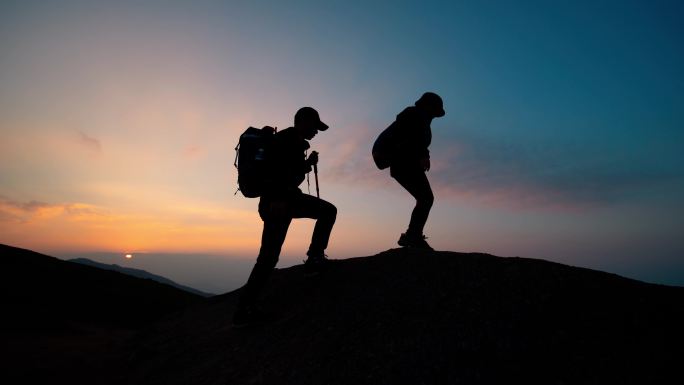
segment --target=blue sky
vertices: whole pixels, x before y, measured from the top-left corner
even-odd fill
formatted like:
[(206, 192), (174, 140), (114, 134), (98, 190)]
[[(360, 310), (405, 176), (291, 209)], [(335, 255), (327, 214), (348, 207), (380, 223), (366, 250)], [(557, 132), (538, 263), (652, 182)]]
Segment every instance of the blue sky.
[[(255, 200), (234, 197), (233, 147), (239, 133), (250, 125), (289, 126), (298, 107), (313, 105), (332, 129), (314, 138), (313, 147), (321, 153), (321, 192), (341, 210), (329, 253), (340, 258), (372, 254), (393, 246), (408, 220), (412, 201), (387, 174), (374, 169), (368, 153), (373, 140), (401, 110), (429, 89), (442, 95), (448, 115), (433, 122), (433, 170), (428, 174), (438, 197), (426, 231), (435, 248), (457, 251), (476, 251), (541, 258), (600, 269), (655, 282), (684, 285), (684, 154), (684, 77), (683, 28), (684, 4), (666, 1), (372, 1), (354, 4), (347, 1), (274, 1), (4, 2), (0, 6), (0, 187), (0, 242), (62, 255), (92, 252), (176, 253), (189, 256), (209, 253), (250, 261), (258, 249), (260, 229)], [(295, 223), (284, 249), (283, 264), (299, 263), (312, 223)]]

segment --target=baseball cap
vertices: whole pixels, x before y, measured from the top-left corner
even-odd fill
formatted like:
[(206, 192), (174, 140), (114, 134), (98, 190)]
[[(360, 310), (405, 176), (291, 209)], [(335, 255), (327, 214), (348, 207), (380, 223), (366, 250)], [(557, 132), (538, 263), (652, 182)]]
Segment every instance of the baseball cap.
[(445, 115), (445, 112), (443, 106), (443, 102), (440, 96), (435, 93), (431, 92), (425, 92), (418, 101), (415, 102), (415, 105), (419, 107), (423, 106), (433, 111), (434, 111), (436, 117), (441, 117)]
[(302, 107), (297, 111), (295, 115), (294, 120), (295, 126), (304, 123), (313, 123), (318, 130), (323, 131), (327, 130), (329, 126), (321, 121), (318, 112), (314, 108), (310, 107)]

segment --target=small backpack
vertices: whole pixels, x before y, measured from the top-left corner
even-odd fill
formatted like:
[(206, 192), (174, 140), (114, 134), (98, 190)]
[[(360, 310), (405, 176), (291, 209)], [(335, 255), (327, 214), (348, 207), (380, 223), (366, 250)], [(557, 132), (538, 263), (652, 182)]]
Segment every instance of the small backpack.
[(251, 127), (247, 128), (240, 136), (238, 144), (235, 148), (236, 154), (234, 165), (237, 169), (238, 173), (238, 189), (246, 198), (253, 198), (261, 196), (265, 186), (269, 177), (269, 151), (275, 136), (277, 129), (269, 126), (265, 126), (261, 129)]
[(374, 143), (372, 150), (373, 159), (377, 167), (381, 170), (385, 169), (390, 166), (397, 150), (397, 146), (395, 142), (393, 126), (391, 125), (380, 134)]

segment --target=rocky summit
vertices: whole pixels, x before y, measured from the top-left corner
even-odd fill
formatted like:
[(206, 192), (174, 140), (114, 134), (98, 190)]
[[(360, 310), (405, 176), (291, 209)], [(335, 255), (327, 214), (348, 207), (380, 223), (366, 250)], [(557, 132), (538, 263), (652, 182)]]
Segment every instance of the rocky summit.
[(394, 249), (373, 256), (335, 261), (331, 269), (318, 277), (306, 277), (301, 265), (275, 271), (261, 302), (265, 316), (255, 325), (238, 329), (231, 327), (231, 317), (240, 291), (217, 296), (160, 323), (135, 337), (121, 382), (135, 384), (479, 384), (512, 382), (547, 384), (630, 383), (662, 383), (678, 375), (679, 360), (684, 354), (684, 288), (649, 284), (611, 274), (534, 259), (499, 257), (476, 253), (430, 252), (411, 249)]

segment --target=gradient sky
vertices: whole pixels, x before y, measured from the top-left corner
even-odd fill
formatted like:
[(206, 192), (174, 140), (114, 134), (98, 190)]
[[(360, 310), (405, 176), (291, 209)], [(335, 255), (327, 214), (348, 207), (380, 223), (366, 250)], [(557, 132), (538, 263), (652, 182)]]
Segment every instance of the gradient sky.
[[(159, 273), (208, 290), (228, 290), (241, 284), (241, 275), (222, 286), (220, 275), (211, 277), (193, 266), (198, 260), (251, 264), (259, 248), (261, 223), (256, 211), (258, 200), (235, 196), (234, 146), (240, 133), (249, 125), (288, 127), (297, 108), (312, 105), (331, 128), (311, 142), (320, 155), (321, 196), (337, 205), (340, 213), (328, 253), (333, 258), (371, 255), (392, 247), (407, 224), (413, 200), (387, 173), (376, 170), (369, 155), (373, 139), (403, 110), (427, 90), (442, 94), (447, 115), (433, 122), (432, 169), (428, 174), (437, 198), (425, 232), (435, 249), (539, 258), (612, 272), (651, 282), (684, 285), (684, 25), (684, 3), (677, 1), (422, 1), (327, 1), (146, 1), (124, 2), (64, 1), (1, 1), (0, 16), (0, 242), (63, 257), (110, 255), (105, 259)], [(309, 220), (294, 221), (283, 251), (281, 267), (301, 262), (314, 223)], [(131, 261), (122, 260), (125, 253), (137, 255)]]

